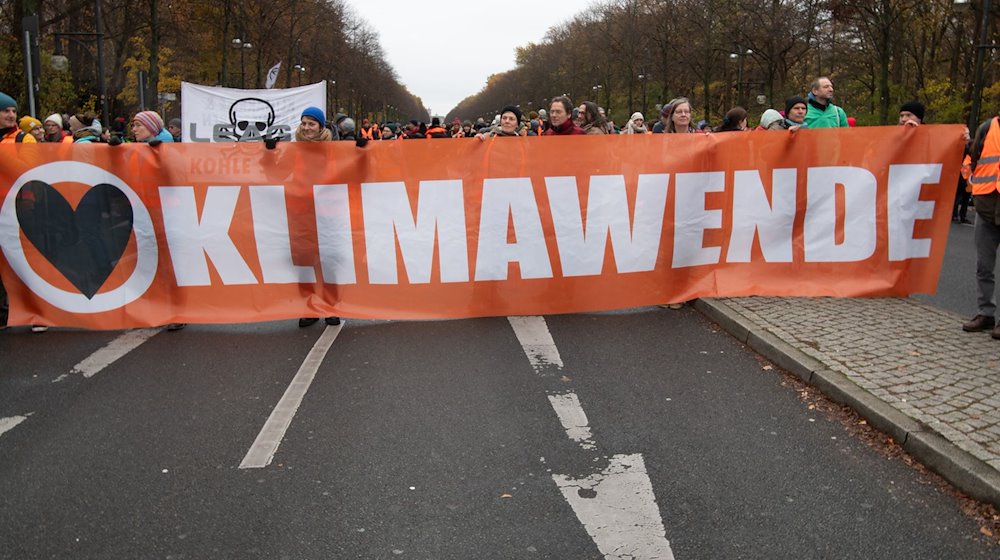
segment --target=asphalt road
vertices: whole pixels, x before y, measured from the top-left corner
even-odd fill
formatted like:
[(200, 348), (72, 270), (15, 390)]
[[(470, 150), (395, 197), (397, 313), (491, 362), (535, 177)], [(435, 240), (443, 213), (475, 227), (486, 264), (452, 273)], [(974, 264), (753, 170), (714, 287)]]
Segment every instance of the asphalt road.
[[(977, 312), (976, 265), (976, 254), (974, 238), (974, 226), (970, 224), (958, 224), (952, 223), (950, 229), (948, 243), (936, 294), (912, 296), (917, 299), (931, 304), (937, 307), (955, 312), (967, 318), (973, 317)], [(969, 218), (975, 220), (975, 213), (970, 209)]]
[(504, 318), (438, 322), (346, 322), (319, 367), (267, 467), (238, 468), (322, 332), (322, 325), (300, 330), (292, 321), (249, 325), (192, 326), (180, 332), (160, 332), (91, 377), (73, 372), (74, 366), (122, 334), (64, 331), (34, 335), (21, 328), (0, 333), (0, 418), (23, 418), (0, 438), (0, 558), (261, 558), (566, 559), (627, 558), (728, 559), (787, 558), (974, 559), (1000, 556), (953, 500), (900, 461), (887, 460), (812, 409), (751, 353), (691, 308), (675, 311), (651, 308), (615, 313), (553, 316), (516, 326)]

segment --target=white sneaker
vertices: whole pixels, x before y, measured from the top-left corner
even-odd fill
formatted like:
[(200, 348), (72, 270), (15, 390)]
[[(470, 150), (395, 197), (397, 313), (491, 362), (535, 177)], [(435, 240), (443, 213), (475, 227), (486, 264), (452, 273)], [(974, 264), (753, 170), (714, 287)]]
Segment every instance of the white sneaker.
[(31, 332), (36, 333), (41, 333), (45, 332), (50, 329), (49, 328), (48, 326), (34, 325), (31, 328)]

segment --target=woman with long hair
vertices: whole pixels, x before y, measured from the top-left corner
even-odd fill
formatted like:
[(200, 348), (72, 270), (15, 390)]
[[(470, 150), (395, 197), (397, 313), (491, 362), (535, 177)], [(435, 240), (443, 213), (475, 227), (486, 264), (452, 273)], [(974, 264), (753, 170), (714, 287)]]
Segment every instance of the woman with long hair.
[(586, 134), (607, 134), (607, 120), (602, 116), (596, 103), (589, 101), (585, 101), (579, 107), (578, 119), (577, 123)]
[(664, 133), (693, 133), (697, 132), (696, 128), (692, 125), (692, 107), (688, 98), (684, 97), (679, 97), (670, 101), (664, 109), (664, 117), (667, 123), (664, 129)]

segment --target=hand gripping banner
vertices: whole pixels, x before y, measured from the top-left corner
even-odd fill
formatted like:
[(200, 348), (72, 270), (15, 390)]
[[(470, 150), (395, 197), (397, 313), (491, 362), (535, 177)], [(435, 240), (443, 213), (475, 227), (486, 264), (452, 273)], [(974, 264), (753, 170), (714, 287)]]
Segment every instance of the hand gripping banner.
[(178, 323), (244, 322), (314, 316), (408, 319), (570, 313), (678, 302), (706, 296), (886, 296), (935, 291), (945, 247), (963, 144), (960, 125), (686, 135), (650, 135), (385, 141), (359, 148), (348, 142), (279, 144), (273, 151), (258, 143), (186, 145), (0, 145), (0, 242), (4, 257), (0, 272), (11, 299), (11, 323), (112, 329)]

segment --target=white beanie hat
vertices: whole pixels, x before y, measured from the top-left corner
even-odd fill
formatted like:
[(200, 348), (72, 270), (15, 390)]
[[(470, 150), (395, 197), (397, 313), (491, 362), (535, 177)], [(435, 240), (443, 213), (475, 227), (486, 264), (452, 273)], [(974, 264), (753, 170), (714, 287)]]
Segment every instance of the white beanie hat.
[(772, 124), (778, 121), (783, 120), (781, 114), (777, 111), (773, 109), (767, 109), (763, 114), (760, 121), (760, 125), (764, 128), (768, 128)]
[(51, 121), (56, 123), (61, 128), (63, 128), (63, 119), (59, 113), (56, 113), (46, 118), (44, 122), (48, 122)]

